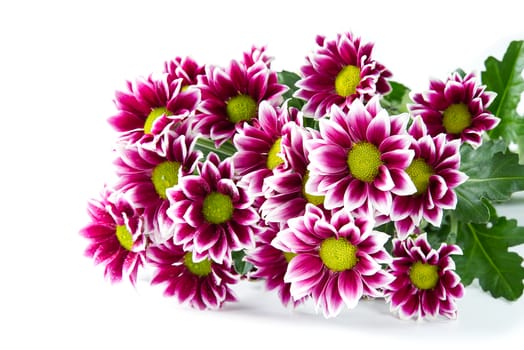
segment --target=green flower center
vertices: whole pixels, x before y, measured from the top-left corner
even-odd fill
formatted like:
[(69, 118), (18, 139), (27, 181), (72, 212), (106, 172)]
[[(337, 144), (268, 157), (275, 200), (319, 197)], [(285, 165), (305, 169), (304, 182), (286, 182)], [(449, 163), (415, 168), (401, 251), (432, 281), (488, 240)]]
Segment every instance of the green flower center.
[(406, 172), (409, 176), (413, 182), (417, 190), (415, 195), (419, 195), (426, 192), (429, 182), (430, 177), (434, 174), (433, 168), (427, 164), (425, 160), (421, 158), (413, 160), (411, 164), (406, 168)]
[(418, 289), (425, 290), (431, 289), (435, 287), (439, 279), (438, 270), (438, 266), (436, 265), (426, 264), (419, 261), (414, 264), (411, 268), (409, 275), (411, 281)]
[(307, 171), (303, 179), (302, 188), (302, 194), (307, 201), (312, 204), (316, 206), (318, 206), (324, 203), (325, 196), (317, 195), (312, 195), (306, 192), (305, 188), (306, 184), (309, 180), (309, 171)]
[(333, 271), (339, 272), (353, 268), (359, 260), (356, 256), (357, 248), (346, 240), (345, 238), (328, 238), (321, 243), (319, 254), (322, 261), (326, 267)]
[(270, 149), (268, 153), (267, 161), (266, 164), (268, 169), (272, 170), (278, 166), (279, 165), (284, 163), (283, 159), (277, 154), (281, 152), (281, 138), (278, 138), (274, 143)]
[(184, 255), (184, 264), (191, 273), (200, 277), (204, 277), (211, 273), (211, 262), (209, 259), (205, 259), (202, 261), (198, 262), (194, 262), (192, 256), (192, 254), (193, 253), (189, 252)]
[(213, 192), (206, 196), (203, 202), (202, 213), (206, 221), (213, 224), (221, 224), (231, 219), (234, 209), (231, 198), (227, 195), (217, 192)]
[(288, 252), (283, 252), (284, 257), (288, 264), (296, 255), (297, 257), (297, 254), (296, 253)]
[(361, 142), (354, 144), (348, 155), (347, 162), (350, 171), (353, 177), (365, 182), (372, 182), (377, 176), (379, 171), (379, 167), (383, 164), (381, 160), (381, 154), (375, 145), (367, 142)]
[(132, 235), (129, 231), (125, 225), (118, 225), (116, 228), (116, 236), (119, 242), (122, 247), (129, 251), (132, 249), (133, 244), (133, 240)]
[(177, 162), (170, 161), (166, 161), (159, 164), (153, 169), (152, 176), (152, 182), (157, 193), (163, 199), (167, 198), (166, 194), (166, 190), (178, 184), (178, 173), (181, 165)]
[(247, 95), (239, 95), (232, 98), (227, 102), (226, 110), (230, 121), (234, 123), (237, 123), (241, 121), (246, 121), (256, 117), (257, 105), (255, 101), (251, 96)]
[(346, 65), (337, 75), (335, 81), (335, 90), (339, 96), (346, 97), (355, 94), (356, 89), (360, 82), (360, 70), (358, 67), (351, 65)]
[(452, 134), (460, 134), (465, 129), (471, 125), (471, 114), (467, 105), (461, 103), (450, 105), (443, 113), (443, 125), (447, 133)]
[(144, 133), (146, 134), (150, 134), (152, 130), (153, 123), (160, 117), (163, 115), (171, 115), (171, 114), (167, 109), (166, 107), (160, 107), (152, 109), (147, 118), (144, 125)]

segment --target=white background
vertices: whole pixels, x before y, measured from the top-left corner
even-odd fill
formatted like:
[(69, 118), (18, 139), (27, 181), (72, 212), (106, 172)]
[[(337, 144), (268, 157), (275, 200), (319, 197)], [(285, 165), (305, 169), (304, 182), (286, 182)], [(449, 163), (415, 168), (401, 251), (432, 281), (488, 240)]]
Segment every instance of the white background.
[[(439, 319), (429, 322), (399, 321), (381, 301), (360, 302), (355, 310), (345, 310), (338, 318), (328, 320), (314, 313), (310, 304), (292, 310), (281, 307), (275, 294), (265, 292), (259, 283), (242, 283), (235, 288), (240, 301), (219, 311), (200, 312), (176, 305), (175, 300), (162, 297), (160, 290), (140, 283), (136, 290), (126, 284), (112, 286), (82, 253), (86, 243), (76, 233), (87, 222), (86, 199), (95, 196), (112, 175), (111, 150), (115, 136), (105, 119), (114, 112), (113, 91), (123, 88), (125, 80), (162, 69), (164, 60), (188, 54), (201, 63), (225, 64), (253, 45), (268, 45), (269, 54), (276, 57), (273, 68), (297, 71), (314, 45), (315, 34), (333, 35), (348, 30), (375, 44), (374, 57), (394, 72), (394, 78), (415, 90), (426, 89), (430, 76), (442, 79), (456, 67), (481, 72), (484, 59), (491, 54), (500, 59), (510, 40), (524, 40), (523, 9), (518, 1), (435, 1), (296, 1), (161, 1), (5, 1), (0, 4), (0, 85), (1, 151), (0, 234), (0, 349), (39, 348), (102, 349), (147, 348), (258, 348), (265, 347), (350, 348), (358, 346), (419, 346), (429, 348), (461, 343), (503, 346), (522, 338), (524, 299), (511, 303), (493, 299), (474, 285), (468, 287), (466, 297), (459, 302), (459, 318), (455, 321)], [(501, 209), (524, 225), (524, 198), (519, 198)]]

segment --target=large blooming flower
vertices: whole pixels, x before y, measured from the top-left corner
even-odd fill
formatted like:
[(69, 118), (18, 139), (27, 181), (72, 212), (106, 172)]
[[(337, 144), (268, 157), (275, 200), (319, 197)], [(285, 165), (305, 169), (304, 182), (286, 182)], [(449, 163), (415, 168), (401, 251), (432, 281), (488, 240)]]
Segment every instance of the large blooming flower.
[(173, 244), (172, 239), (161, 244), (152, 246), (147, 249), (147, 260), (154, 268), (151, 284), (162, 284), (166, 286), (164, 292), (165, 296), (175, 296), (181, 304), (186, 304), (199, 309), (219, 309), (225, 302), (237, 300), (229, 286), (238, 282), (238, 276), (231, 265), (226, 263), (218, 264), (207, 259), (195, 260), (191, 252), (185, 251), (181, 246)]
[(283, 136), (287, 131), (292, 123), (300, 126), (302, 122), (297, 109), (293, 108), (289, 111), (285, 103), (281, 108), (272, 106), (268, 102), (264, 101), (259, 105), (258, 119), (253, 121), (253, 125), (246, 123), (238, 128), (238, 132), (232, 139), (237, 151), (233, 157), (236, 172), (248, 186), (248, 191), (250, 195), (261, 196), (262, 192), (264, 179), (271, 175), (274, 169), (283, 166), (284, 161), (281, 154), (281, 143)]
[(232, 260), (231, 252), (255, 246), (254, 233), (260, 217), (252, 207), (252, 200), (243, 189), (238, 187), (234, 181), (234, 168), (230, 157), (221, 162), (217, 155), (211, 152), (204, 163), (199, 166), (199, 175), (186, 176), (181, 179), (178, 186), (167, 191), (167, 195), (171, 205), (167, 213), (174, 222), (174, 243), (183, 245), (185, 250), (192, 250), (197, 259), (210, 258), (218, 263)]
[(296, 300), (292, 299), (290, 291), (290, 283), (284, 281), (284, 277), (289, 263), (296, 255), (288, 250), (283, 251), (272, 246), (271, 243), (280, 230), (280, 225), (271, 223), (262, 229), (257, 236), (255, 249), (247, 250), (246, 261), (250, 262), (255, 268), (254, 272), (250, 273), (249, 277), (264, 279), (267, 290), (277, 290), (282, 304), (287, 306), (290, 302), (294, 306), (304, 301), (306, 297)]
[(286, 134), (281, 143), (282, 153), (286, 166), (277, 168), (273, 170), (273, 174), (265, 179), (265, 199), (260, 208), (262, 218), (269, 222), (286, 222), (290, 219), (299, 216), (303, 214), (307, 203), (311, 203), (318, 206), (323, 205), (324, 197), (312, 195), (306, 192), (305, 187), (309, 177), (307, 168), (309, 163), (307, 141), (319, 137), (319, 133), (316, 130), (303, 128), (297, 125), (290, 125)]
[(346, 110), (355, 99), (362, 99), (366, 101), (376, 94), (384, 94), (390, 91), (391, 87), (387, 81), (391, 74), (383, 65), (374, 60), (371, 56), (373, 45), (369, 43), (363, 44), (359, 38), (350, 33), (339, 34), (334, 40), (327, 40), (321, 36), (317, 37), (317, 49), (307, 58), (307, 62), (301, 69), (302, 79), (297, 82), (298, 90), (294, 96), (307, 100), (303, 112), (318, 118), (323, 117), (329, 112), (332, 105), (336, 105)]
[(349, 211), (356, 210), (367, 213), (375, 212), (385, 215), (389, 214), (392, 202), (392, 194), (409, 195), (417, 190), (405, 171), (413, 159), (413, 150), (408, 149), (411, 139), (406, 130), (406, 126), (409, 116), (405, 114), (390, 117), (385, 110), (380, 107), (378, 98), (373, 98), (365, 107), (359, 99), (353, 102), (347, 115), (339, 107), (333, 106), (330, 119), (320, 119), (320, 138), (309, 141), (310, 150), (309, 179), (306, 185), (306, 192), (314, 194), (325, 195), (324, 205), (328, 210), (344, 206)]
[(290, 292), (295, 300), (311, 295), (316, 305), (317, 309), (321, 309), (325, 317), (336, 316), (341, 310), (344, 304), (349, 308), (354, 308), (363, 295), (375, 297), (381, 295), (379, 289), (391, 281), (391, 276), (381, 268), (381, 264), (390, 262), (390, 257), (384, 248), (384, 243), (389, 239), (387, 234), (371, 230), (375, 222), (369, 217), (353, 218), (347, 211), (342, 209), (327, 217), (321, 209), (308, 203), (304, 216), (289, 220), (289, 228), (278, 233), (273, 243), (275, 247), (284, 251), (288, 249), (297, 255), (290, 260), (284, 281), (291, 284)]
[(435, 226), (440, 226), (444, 209), (454, 209), (458, 200), (453, 189), (466, 181), (467, 176), (459, 171), (460, 163), (460, 140), (447, 141), (446, 136), (442, 134), (432, 137), (426, 133), (425, 126), (420, 117), (416, 117), (410, 128), (409, 132), (414, 138), (410, 147), (415, 153), (413, 160), (406, 170), (417, 189), (415, 194), (407, 196), (394, 196), (391, 218), (395, 223), (399, 238), (403, 239), (408, 234), (412, 233), (423, 218)]
[(117, 91), (115, 101), (118, 112), (108, 119), (113, 128), (122, 133), (120, 137), (133, 143), (139, 141), (143, 143), (152, 142), (154, 136), (160, 134), (163, 130), (189, 118), (193, 116), (200, 100), (200, 92), (196, 89), (183, 89), (183, 79), (171, 79), (168, 73), (157, 76), (150, 75), (146, 78), (140, 78), (133, 82), (127, 82), (127, 91)]
[(400, 317), (407, 318), (415, 317), (420, 318), (429, 316), (433, 317), (440, 314), (450, 318), (456, 318), (456, 308), (455, 299), (463, 297), (464, 289), (459, 277), (454, 271), (455, 265), (450, 254), (463, 254), (457, 245), (442, 244), (438, 250), (432, 249), (427, 241), (425, 234), (421, 234), (416, 239), (408, 238), (404, 240), (394, 239), (393, 244), (393, 261), (390, 267), (391, 273), (396, 279), (384, 288), (384, 293), (387, 301), (390, 305), (392, 310), (398, 310)]
[(152, 233), (152, 237), (155, 242), (162, 242), (172, 234), (171, 229), (172, 222), (166, 214), (169, 203), (167, 199), (166, 190), (178, 184), (181, 177), (192, 173), (201, 155), (200, 151), (195, 151), (194, 146), (196, 139), (191, 135), (191, 128), (185, 128), (186, 134), (180, 135), (170, 130), (164, 133), (148, 148), (142, 147), (138, 144), (131, 144), (125, 143), (118, 148), (119, 156), (115, 161), (117, 168), (118, 181), (115, 187), (124, 192), (129, 199), (138, 207), (144, 209), (144, 217), (147, 230)]
[(264, 99), (276, 106), (280, 101), (282, 93), (286, 91), (287, 87), (278, 83), (276, 73), (270, 70), (265, 63), (260, 60), (249, 66), (237, 61), (232, 61), (229, 66), (224, 69), (213, 66), (207, 66), (205, 75), (199, 77), (199, 87), (202, 94), (202, 103), (199, 108), (200, 112), (196, 114), (197, 128), (203, 135), (215, 141), (216, 145), (221, 145), (234, 135), (236, 126), (256, 118), (259, 105)]
[(119, 193), (105, 187), (100, 200), (91, 200), (88, 204), (88, 212), (91, 222), (80, 230), (80, 234), (90, 241), (85, 251), (86, 255), (94, 259), (95, 264), (101, 264), (105, 266), (105, 277), (114, 282), (121, 281), (123, 276), (129, 279), (134, 286), (139, 268), (143, 265), (145, 253), (146, 239), (140, 211), (134, 209), (130, 203)]
[(194, 60), (190, 57), (175, 57), (174, 59), (169, 61), (165, 62), (164, 67), (164, 72), (168, 74), (168, 81), (172, 81), (178, 79), (182, 79), (182, 90), (186, 89), (197, 84), (197, 77), (201, 75), (205, 74), (205, 67), (202, 65), (200, 65)]
[(417, 93), (412, 96), (414, 103), (409, 109), (416, 115), (420, 115), (427, 126), (429, 134), (435, 136), (441, 133), (445, 133), (449, 139), (459, 139), (470, 144), (475, 147), (480, 145), (482, 141), (482, 133), (492, 129), (501, 121), (487, 109), (495, 97), (494, 93), (485, 91), (485, 86), (480, 86), (477, 79), (472, 72), (464, 77), (457, 73), (453, 73), (445, 82), (438, 80), (432, 80), (428, 91), (424, 93)]

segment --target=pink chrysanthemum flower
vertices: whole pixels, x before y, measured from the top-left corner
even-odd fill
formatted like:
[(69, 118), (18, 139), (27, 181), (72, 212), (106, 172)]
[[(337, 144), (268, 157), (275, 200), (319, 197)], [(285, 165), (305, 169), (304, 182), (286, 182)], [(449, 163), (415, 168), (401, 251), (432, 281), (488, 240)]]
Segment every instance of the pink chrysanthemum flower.
[(234, 168), (230, 157), (221, 162), (217, 155), (211, 152), (204, 163), (199, 166), (199, 175), (186, 176), (181, 179), (178, 186), (167, 191), (167, 195), (171, 205), (167, 213), (174, 222), (174, 244), (182, 244), (185, 250), (192, 250), (197, 259), (210, 258), (216, 262), (231, 261), (233, 251), (254, 247), (254, 233), (260, 217), (252, 207), (253, 199), (248, 196), (245, 190), (237, 186), (234, 180)]
[(262, 218), (268, 222), (286, 222), (290, 219), (299, 216), (303, 214), (307, 203), (311, 203), (318, 206), (322, 206), (324, 201), (324, 196), (317, 196), (306, 192), (306, 184), (309, 178), (309, 173), (307, 169), (309, 162), (309, 151), (306, 144), (308, 140), (320, 137), (318, 131), (301, 127), (297, 125), (290, 125), (286, 137), (282, 138), (281, 146), (283, 158), (287, 166), (274, 169), (273, 174), (265, 179), (265, 199), (260, 208)]
[(482, 133), (496, 127), (500, 120), (491, 113), (487, 108), (495, 98), (495, 93), (485, 91), (485, 86), (480, 86), (477, 78), (472, 72), (463, 78), (459, 73), (454, 73), (444, 82), (437, 80), (432, 80), (428, 91), (424, 93), (415, 93), (412, 98), (415, 104), (408, 106), (414, 115), (420, 115), (426, 125), (430, 135), (435, 136), (441, 133), (445, 133), (449, 139), (459, 139), (476, 147), (482, 143)]
[(284, 161), (281, 154), (281, 142), (289, 127), (292, 123), (296, 125), (302, 125), (302, 120), (297, 109), (293, 108), (288, 112), (287, 103), (280, 107), (274, 107), (264, 100), (259, 106), (258, 119), (254, 120), (252, 125), (247, 123), (238, 128), (233, 140), (235, 146), (237, 151), (233, 157), (236, 172), (248, 186), (248, 191), (250, 195), (257, 196), (261, 196), (262, 192), (264, 179), (271, 175), (274, 169), (283, 166)]
[(170, 80), (168, 74), (152, 77), (140, 78), (133, 82), (127, 82), (127, 91), (117, 91), (115, 101), (118, 112), (107, 120), (114, 129), (122, 133), (121, 138), (133, 143), (139, 141), (143, 143), (150, 142), (167, 127), (192, 117), (200, 101), (200, 92), (196, 89), (182, 90), (183, 79)]
[(254, 66), (258, 62), (264, 63), (269, 69), (274, 58), (267, 55), (266, 50), (266, 46), (262, 46), (260, 47), (256, 46), (252, 46), (250, 51), (244, 52), (242, 62), (246, 67)]
[(250, 262), (255, 268), (254, 272), (250, 273), (250, 278), (260, 278), (264, 280), (267, 290), (277, 290), (280, 299), (283, 305), (288, 306), (291, 302), (294, 307), (304, 301), (306, 297), (296, 300), (291, 297), (290, 288), (291, 284), (284, 281), (284, 278), (289, 262), (297, 255), (289, 251), (283, 251), (272, 246), (271, 243), (280, 230), (280, 225), (271, 223), (264, 227), (257, 236), (256, 244), (256, 248), (251, 250), (247, 250), (246, 261)]
[(160, 135), (149, 148), (142, 147), (138, 144), (125, 144), (118, 148), (119, 156), (115, 161), (118, 180), (115, 187), (124, 192), (134, 205), (144, 210), (144, 217), (147, 230), (152, 234), (152, 239), (156, 242), (161, 242), (172, 235), (171, 228), (172, 222), (166, 214), (169, 205), (166, 190), (178, 184), (181, 177), (191, 174), (195, 168), (198, 160), (202, 156), (200, 151), (193, 150), (196, 140), (191, 134), (191, 129), (180, 126), (180, 130), (184, 129), (187, 133), (180, 135), (172, 131), (168, 131)]
[(213, 66), (206, 67), (206, 74), (199, 77), (199, 87), (202, 94), (202, 102), (199, 108), (200, 112), (196, 114), (197, 128), (204, 136), (214, 140), (217, 147), (234, 136), (236, 126), (246, 121), (250, 121), (257, 117), (258, 107), (262, 101), (267, 101), (276, 107), (280, 102), (281, 96), (288, 88), (278, 83), (276, 73), (270, 70), (263, 61), (258, 61), (249, 66), (237, 61), (232, 61), (228, 67), (224, 69)]
[(164, 72), (168, 74), (168, 81), (172, 81), (178, 79), (182, 79), (182, 90), (186, 89), (197, 84), (198, 80), (197, 81), (198, 76), (205, 74), (205, 66), (199, 64), (194, 60), (190, 57), (176, 57), (175, 59), (165, 62), (164, 67)]
[(321, 138), (311, 140), (308, 144), (311, 149), (309, 154), (310, 162), (309, 166), (310, 178), (306, 185), (306, 192), (325, 196), (324, 205), (328, 210), (344, 206), (346, 210), (370, 213), (375, 211), (379, 214), (389, 215), (392, 203), (392, 194), (407, 195), (415, 193), (416, 189), (405, 170), (412, 161), (414, 151), (409, 149), (411, 138), (407, 133), (406, 128), (409, 116), (405, 114), (390, 116), (379, 104), (378, 98), (372, 98), (365, 107), (359, 99), (353, 102), (347, 114), (337, 107), (333, 106), (330, 119), (321, 119), (319, 123)]
[(408, 238), (404, 240), (394, 239), (393, 244), (393, 261), (390, 266), (391, 273), (395, 279), (384, 290), (386, 301), (390, 304), (392, 311), (398, 310), (400, 317), (405, 318), (415, 317), (420, 318), (442, 315), (451, 318), (455, 318), (457, 314), (455, 300), (462, 297), (464, 293), (464, 288), (458, 275), (454, 272), (455, 266), (450, 254), (462, 254), (461, 249), (455, 245), (442, 244), (438, 250), (432, 249), (427, 241), (426, 234), (421, 234), (416, 239)]
[(422, 218), (435, 226), (440, 226), (444, 209), (454, 209), (458, 200), (453, 189), (467, 180), (467, 176), (459, 170), (460, 164), (460, 140), (448, 141), (443, 133), (433, 137), (427, 134), (425, 126), (420, 117), (416, 117), (410, 128), (409, 132), (414, 138), (410, 147), (414, 152), (414, 159), (406, 169), (417, 190), (415, 194), (407, 196), (394, 196), (391, 218), (394, 222), (400, 239), (404, 239), (408, 234), (412, 233)]
[(186, 304), (199, 309), (216, 309), (222, 307), (224, 302), (237, 301), (230, 286), (238, 282), (238, 276), (229, 263), (218, 264), (208, 259), (195, 260), (191, 252), (185, 251), (181, 246), (173, 244), (172, 239), (161, 244), (152, 246), (147, 249), (147, 262), (154, 267), (151, 284), (165, 284), (164, 295), (176, 297), (181, 304)]
[(325, 317), (331, 317), (339, 314), (344, 304), (349, 308), (354, 308), (363, 295), (376, 297), (381, 295), (379, 289), (391, 281), (391, 276), (383, 270), (380, 264), (389, 263), (391, 258), (383, 247), (389, 236), (384, 233), (373, 231), (374, 220), (369, 217), (353, 218), (346, 210), (342, 209), (327, 217), (321, 209), (308, 203), (304, 216), (289, 220), (289, 228), (279, 232), (272, 244), (277, 248), (283, 250), (289, 249), (297, 255), (290, 261), (284, 278), (285, 282), (291, 283), (290, 291), (292, 296), (296, 300), (310, 295), (316, 304), (317, 309), (321, 309)]
[(140, 211), (138, 211), (119, 193), (107, 188), (102, 192), (100, 200), (91, 200), (88, 204), (88, 212), (91, 222), (80, 230), (80, 234), (91, 241), (85, 251), (86, 255), (94, 259), (95, 264), (101, 264), (105, 266), (105, 277), (112, 282), (120, 282), (123, 276), (129, 279), (134, 286), (139, 268), (143, 266), (145, 253), (146, 239)]
[(346, 111), (355, 99), (362, 99), (366, 101), (376, 94), (384, 94), (392, 90), (386, 79), (392, 76), (390, 72), (383, 65), (371, 58), (373, 44), (369, 43), (363, 44), (360, 38), (350, 33), (338, 34), (335, 40), (327, 40), (322, 36), (318, 36), (316, 40), (318, 47), (307, 59), (307, 63), (301, 68), (302, 79), (297, 82), (298, 91), (294, 95), (307, 101), (303, 109), (304, 113), (319, 118), (323, 117), (329, 112), (332, 105), (337, 105)]

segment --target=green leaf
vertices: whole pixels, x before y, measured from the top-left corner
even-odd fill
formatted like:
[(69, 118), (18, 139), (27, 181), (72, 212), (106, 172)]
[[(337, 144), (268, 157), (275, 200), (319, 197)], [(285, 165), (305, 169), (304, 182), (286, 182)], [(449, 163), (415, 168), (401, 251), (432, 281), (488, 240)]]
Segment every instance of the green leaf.
[(299, 75), (295, 73), (283, 70), (285, 71), (278, 72), (277, 75), (279, 83), (286, 85), (290, 89), (284, 93), (283, 97), (287, 102), (288, 107), (294, 107), (300, 110), (306, 102), (302, 99), (294, 98), (293, 95), (298, 89), (296, 82), (301, 79)]
[(222, 144), (218, 149), (213, 141), (205, 138), (199, 138), (196, 143), (195, 146), (196, 149), (202, 151), (205, 158), (211, 151), (217, 154), (221, 160), (225, 159), (232, 156), (236, 151), (235, 146), (229, 141)]
[(464, 144), (461, 149), (461, 165), (460, 169), (470, 177), (465, 183), (456, 188), (456, 192), (458, 199), (457, 207), (454, 213), (459, 221), (479, 223), (486, 223), (490, 217), (490, 209), (482, 199), (487, 199), (494, 202), (502, 202), (510, 199), (513, 192), (524, 190), (524, 166), (519, 164), (517, 155), (509, 152), (503, 153), (505, 146), (503, 140), (485, 141), (482, 146), (475, 150), (471, 146)]
[(241, 250), (239, 251), (233, 251), (232, 254), (233, 261), (235, 270), (241, 275), (245, 275), (246, 274), (253, 269), (253, 265), (250, 263), (244, 260), (245, 254), (246, 256), (245, 251)]
[(461, 277), (463, 285), (468, 285), (477, 277), (482, 290), (489, 291), (494, 298), (502, 297), (508, 300), (517, 300), (523, 292), (524, 269), (522, 265), (523, 258), (516, 253), (508, 251), (508, 247), (524, 243), (524, 227), (518, 227), (515, 220), (509, 220), (504, 217), (498, 217), (494, 214), (490, 222), (486, 224), (460, 223), (457, 238), (457, 244), (462, 247), (464, 255), (454, 257), (457, 272)]
[(382, 107), (386, 109), (390, 115), (394, 115), (402, 113), (408, 112), (407, 104), (412, 102), (409, 96), (410, 89), (402, 84), (394, 81), (389, 81), (392, 89), (388, 94), (382, 97), (381, 103)]
[(507, 145), (513, 142), (519, 146), (521, 160), (524, 159), (524, 126), (524, 116), (520, 116), (517, 112), (517, 107), (524, 89), (524, 80), (521, 75), (524, 68), (524, 41), (519, 41), (512, 41), (508, 47), (501, 62), (491, 56), (486, 59), (485, 64), (486, 70), (481, 73), (482, 82), (486, 85), (488, 91), (496, 92), (497, 96), (489, 108), (492, 113), (501, 119), (500, 124), (488, 133), (491, 138), (503, 137)]

